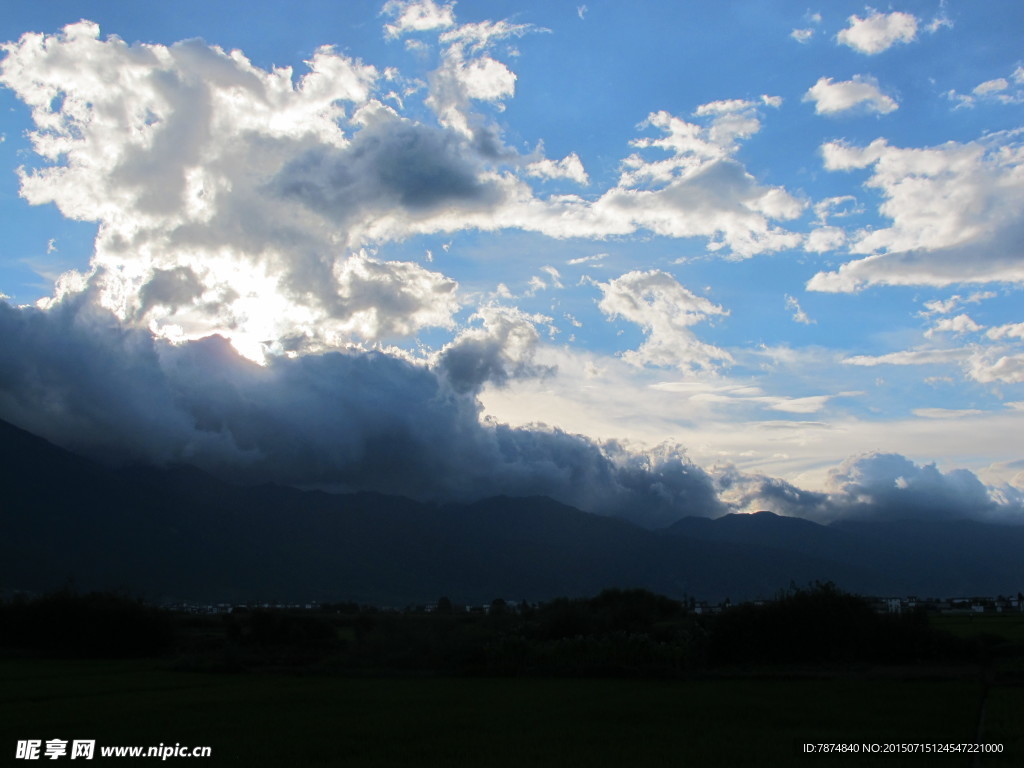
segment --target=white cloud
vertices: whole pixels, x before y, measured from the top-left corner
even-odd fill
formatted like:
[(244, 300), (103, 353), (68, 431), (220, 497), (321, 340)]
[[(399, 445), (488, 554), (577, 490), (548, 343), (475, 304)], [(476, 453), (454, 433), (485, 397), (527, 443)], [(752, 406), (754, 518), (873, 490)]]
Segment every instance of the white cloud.
[(406, 34), (452, 27), (455, 23), (454, 2), (450, 2), (439, 5), (432, 0), (389, 0), (383, 7), (382, 13), (397, 19), (394, 23), (385, 25), (385, 36), (392, 39)]
[(495, 22), (490, 20), (460, 25), (441, 34), (439, 39), (442, 44), (450, 46), (450, 51), (455, 52), (460, 56), (467, 54), (478, 54), (486, 50), (495, 42), (513, 37), (521, 37), (532, 32), (545, 32), (550, 31), (543, 28), (538, 28), (531, 24), (515, 24), (505, 20)]
[(500, 131), (479, 112), (474, 102), (485, 102), (499, 111), (503, 108), (503, 100), (513, 96), (515, 91), (516, 75), (507, 65), (488, 55), (497, 43), (534, 32), (548, 31), (526, 24), (514, 24), (507, 21), (487, 21), (456, 25), (453, 11), (454, 3), (444, 6), (445, 13), (436, 13), (437, 7), (429, 1), (424, 13), (430, 24), (429, 29), (446, 29), (437, 37), (441, 47), (441, 65), (429, 76), (429, 93), (426, 103), (435, 113), (441, 125), (472, 141), (478, 151), (493, 158), (503, 154), (514, 154), (502, 145)]
[(857, 199), (852, 195), (842, 195), (823, 199), (814, 205), (813, 209), (817, 220), (823, 224), (827, 222), (830, 217), (846, 217), (864, 212), (863, 208), (857, 205)]
[(557, 162), (547, 158), (531, 163), (526, 167), (527, 175), (547, 179), (557, 179), (564, 178), (575, 182), (581, 185), (589, 184), (589, 178), (579, 157), (576, 153), (572, 153)]
[(1015, 353), (1003, 354), (1005, 350), (993, 349), (973, 355), (967, 367), (968, 376), (981, 383), (990, 383), (1001, 382), (1009, 384), (1024, 383), (1024, 353)]
[(941, 318), (932, 328), (925, 332), (925, 337), (930, 338), (938, 333), (953, 333), (959, 335), (967, 333), (973, 333), (982, 330), (983, 326), (978, 325), (968, 314), (961, 314), (951, 318)]
[(809, 281), (808, 289), (826, 291), (854, 291), (871, 284), (941, 286), (964, 282), (1024, 282), (1024, 149), (1016, 133), (1000, 133), (967, 143), (952, 142), (929, 148), (897, 148), (880, 138), (864, 148), (832, 141), (821, 148), (827, 170), (873, 169), (866, 185), (879, 190), (884, 200), (878, 211), (892, 222), (890, 226), (858, 232), (850, 244), (850, 252), (872, 255), (842, 265), (837, 272), (820, 272)]
[(978, 103), (989, 104), (1015, 105), (1024, 103), (1024, 71), (1024, 67), (1019, 66), (1007, 77), (998, 77), (983, 82), (974, 87), (969, 94), (958, 93), (954, 88), (946, 92), (945, 96), (950, 100), (956, 103), (956, 109), (975, 107)]
[(724, 115), (738, 113), (747, 113), (752, 107), (756, 106), (756, 102), (744, 99), (725, 99), (701, 104), (694, 112), (695, 116), (718, 115)]
[(488, 57), (484, 57), (465, 64), (461, 69), (460, 76), (468, 98), (490, 101), (497, 101), (514, 95), (516, 76), (506, 65)]
[[(763, 406), (770, 410), (793, 414), (806, 415), (822, 412), (834, 397), (845, 397), (863, 394), (859, 392), (846, 392), (835, 395), (818, 395), (798, 397), (771, 395), (764, 394), (759, 388), (748, 386), (719, 386), (710, 391), (695, 390), (688, 393), (689, 402), (695, 405), (703, 405), (712, 404), (716, 406), (738, 408), (753, 405)], [(670, 392), (688, 392), (684, 384), (669, 382), (651, 387)], [(707, 388), (707, 383), (701, 383), (700, 387)]]
[(946, 98), (956, 103), (954, 110), (965, 108), (973, 108), (977, 100), (972, 96), (959, 93), (954, 89), (951, 89), (944, 94)]
[(564, 288), (564, 286), (561, 282), (561, 276), (558, 270), (553, 266), (547, 265), (549, 266), (542, 266), (541, 271), (545, 272), (549, 277), (551, 281), (551, 285), (556, 288)]
[(898, 109), (898, 104), (894, 99), (881, 91), (875, 78), (862, 75), (854, 75), (852, 80), (833, 83), (832, 78), (822, 77), (806, 93), (803, 100), (814, 102), (816, 114), (836, 114), (860, 107), (868, 111), (883, 114), (888, 114)]
[[(469, 46), (459, 37), (445, 50), (441, 67), (432, 73), (430, 80), (430, 93), (426, 103), (437, 115), (442, 125), (473, 141), (489, 154), (496, 155), (504, 151), (497, 135), (475, 111), (474, 100), (494, 103), (500, 107), (501, 101), (514, 95), (516, 76), (505, 64), (485, 55), (471, 55), (466, 48), (484, 51), (492, 39), (502, 39), (499, 34), (487, 36), (475, 46)], [(454, 32), (464, 29), (458, 26)]]
[(900, 12), (884, 13), (873, 11), (870, 16), (863, 19), (855, 15), (849, 17), (849, 26), (838, 33), (838, 41), (864, 54), (873, 55), (883, 52), (899, 42), (909, 43), (916, 38), (918, 20), (911, 14)]
[(922, 418), (935, 419), (958, 419), (982, 415), (986, 412), (976, 409), (955, 409), (933, 408), (919, 408), (912, 411), (914, 415)]
[(608, 257), (608, 253), (600, 253), (576, 258), (569, 260), (568, 264), (572, 265), (589, 264), (587, 263), (594, 264), (603, 260)]
[[(860, 355), (845, 358), (841, 362), (848, 365), (861, 366), (896, 365), (959, 365), (965, 377), (981, 383), (1024, 383), (1024, 351), (1013, 344), (1000, 344), (986, 345), (979, 340), (965, 347), (921, 347), (876, 356)], [(984, 329), (966, 315), (960, 315), (954, 318), (943, 318), (931, 329), (924, 334), (926, 338), (932, 338), (943, 331), (957, 334), (976, 333)], [(1023, 324), (1013, 324), (989, 329), (986, 337), (998, 341), (1012, 340), (1024, 336)]]
[(421, 55), (425, 55), (430, 50), (430, 46), (425, 42), (419, 39), (407, 38), (404, 44), (406, 50)]
[(712, 117), (711, 124), (703, 131), (711, 146), (702, 148), (712, 156), (722, 156), (734, 154), (738, 147), (737, 140), (748, 138), (761, 130), (760, 116), (757, 110), (760, 105), (778, 109), (782, 103), (782, 97), (765, 94), (758, 102), (742, 99), (719, 100), (701, 105), (693, 112), (696, 117)]
[(649, 160), (638, 152), (625, 159), (618, 186), (591, 203), (575, 198), (563, 198), (524, 226), (560, 236), (588, 236), (629, 233), (641, 229), (672, 237), (711, 236), (711, 250), (728, 249), (727, 253), (740, 258), (791, 247), (800, 243), (801, 236), (772, 225), (771, 221), (796, 218), (805, 206), (782, 188), (761, 186), (732, 156), (738, 150), (738, 141), (760, 130), (755, 102), (736, 100), (705, 104), (697, 110), (698, 116), (711, 119), (706, 127), (684, 121), (666, 112), (651, 113), (644, 125), (664, 132), (660, 138), (639, 138), (632, 143), (639, 149), (670, 153), (667, 158)]
[(955, 309), (960, 302), (961, 298), (958, 294), (947, 300), (936, 300), (925, 302), (926, 311), (925, 314), (947, 314)]
[(946, 300), (934, 300), (923, 303), (927, 311), (920, 313), (926, 316), (933, 314), (947, 314), (951, 312), (963, 303), (978, 303), (996, 297), (996, 293), (989, 291), (979, 291), (971, 294), (965, 298), (958, 294), (952, 296)]
[(840, 248), (846, 243), (847, 239), (845, 231), (838, 227), (818, 227), (811, 230), (804, 242), (804, 246), (805, 251), (820, 253), (836, 250)]
[(1015, 338), (1024, 339), (1024, 323), (1016, 323), (1014, 324), (1008, 324), (995, 327), (989, 329), (986, 334), (988, 338), (996, 340), (1007, 338)]
[(530, 288), (525, 295), (535, 295), (538, 291), (550, 289), (562, 289), (564, 288), (559, 271), (553, 266), (548, 265), (539, 268), (545, 275), (544, 277), (537, 275), (531, 277), (529, 282)]
[(945, 28), (952, 29), (954, 25), (953, 21), (947, 16), (945, 14), (941, 14), (935, 17), (925, 28), (926, 32), (933, 34), (941, 29)]
[(900, 351), (877, 356), (863, 355), (852, 356), (841, 360), (844, 364), (860, 366), (895, 365), (923, 365), (944, 364), (966, 360), (970, 355), (970, 351), (965, 349), (946, 349), (927, 348), (921, 349)]
[(731, 362), (731, 357), (726, 351), (699, 341), (689, 328), (711, 316), (729, 314), (722, 307), (694, 294), (680, 284), (669, 273), (653, 270), (647, 272), (633, 271), (606, 283), (597, 283), (603, 294), (598, 307), (612, 319), (620, 317), (641, 326), (647, 338), (638, 349), (625, 352), (622, 359), (637, 366), (677, 367), (682, 370), (713, 370), (723, 363)]
[(999, 78), (981, 83), (973, 89), (973, 94), (981, 96), (1004, 91), (1009, 87), (1009, 82), (1004, 78)]
[[(790, 32), (790, 37), (800, 43), (807, 43), (814, 35), (816, 30), (812, 27), (804, 27), (802, 28), (795, 28)], [(807, 12), (804, 16), (805, 22), (811, 25), (820, 25), (822, 21), (821, 13)]]
[(816, 322), (811, 319), (801, 307), (797, 299), (787, 294), (785, 300), (786, 307), (793, 312), (792, 319), (796, 322), (803, 324), (813, 324)]

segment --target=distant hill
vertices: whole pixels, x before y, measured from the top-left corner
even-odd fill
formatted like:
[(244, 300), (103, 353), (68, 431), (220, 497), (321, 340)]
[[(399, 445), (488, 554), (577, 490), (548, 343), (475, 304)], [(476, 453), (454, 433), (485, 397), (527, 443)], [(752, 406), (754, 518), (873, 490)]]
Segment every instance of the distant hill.
[(1024, 590), (1024, 527), (988, 524), (974, 521), (928, 521), (912, 520), (874, 521), (841, 521), (826, 525), (766, 512), (728, 515), (715, 519), (687, 517), (670, 526), (665, 533), (715, 544), (728, 543), (740, 546), (754, 546), (782, 558), (810, 555), (829, 561), (833, 580), (848, 591), (874, 595), (963, 596), (1007, 594)]
[(235, 487), (191, 467), (108, 469), (0, 421), (0, 589), (43, 591), (69, 584), (80, 590), (119, 589), (155, 600), (346, 600), (391, 605), (433, 601), (443, 594), (457, 601), (480, 603), (499, 597), (513, 600), (592, 595), (606, 587), (643, 587), (671, 596), (713, 600), (769, 597), (790, 585), (830, 579), (844, 589), (873, 594), (963, 595), (1009, 593), (1024, 589), (1024, 529), (969, 523), (846, 523), (827, 526), (771, 514), (729, 515), (719, 519), (685, 518), (664, 531), (650, 531), (623, 521), (585, 513), (544, 497), (484, 499), (470, 504), (432, 504), (375, 493), (337, 495), (270, 485)]

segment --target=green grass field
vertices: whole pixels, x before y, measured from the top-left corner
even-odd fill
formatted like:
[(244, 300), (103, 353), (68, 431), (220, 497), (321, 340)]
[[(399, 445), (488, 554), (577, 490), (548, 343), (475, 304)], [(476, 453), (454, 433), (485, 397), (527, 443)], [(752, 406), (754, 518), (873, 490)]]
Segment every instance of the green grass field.
[(1013, 642), (1024, 643), (1024, 613), (1015, 612), (1000, 614), (993, 613), (983, 614), (973, 614), (969, 613), (936, 615), (929, 618), (930, 624), (934, 627), (961, 637), (975, 637), (981, 635), (991, 635)]
[[(13, 764), (17, 739), (95, 739), (98, 745), (211, 745), (214, 757), (196, 764), (255, 766), (667, 766), (862, 765), (969, 766), (968, 757), (906, 758), (798, 757), (796, 742), (892, 742), (973, 740), (980, 686), (974, 679), (831, 679), (735, 678), (674, 681), (538, 679), (368, 678), (271, 674), (202, 674), (170, 670), (157, 661), (68, 661), (7, 659), (0, 661), (0, 725), (5, 764)], [(1017, 765), (1024, 754), (1019, 734), (1024, 690), (997, 686), (988, 701), (986, 740), (1007, 742), (1003, 758), (986, 758), (981, 765)], [(96, 758), (98, 762), (129, 766), (131, 759)], [(152, 765), (161, 760), (152, 758), (133, 762)]]

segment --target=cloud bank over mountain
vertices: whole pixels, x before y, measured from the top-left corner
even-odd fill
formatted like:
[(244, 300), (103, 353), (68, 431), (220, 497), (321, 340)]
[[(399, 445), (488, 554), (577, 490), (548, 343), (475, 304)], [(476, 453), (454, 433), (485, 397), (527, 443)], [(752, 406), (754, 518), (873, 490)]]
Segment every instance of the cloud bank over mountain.
[[(474, 376), (508, 376), (484, 338), (472, 336), (448, 348), (434, 368), (380, 352), (356, 350), (271, 359), (263, 367), (243, 358), (220, 336), (173, 345), (139, 328), (126, 328), (87, 293), (73, 295), (45, 310), (0, 305), (0, 331), (7, 341), (0, 359), (0, 417), (74, 450), (115, 463), (193, 464), (238, 482), (268, 481), (338, 491), (372, 490), (433, 500), (472, 500), (493, 495), (546, 495), (590, 511), (627, 517), (649, 525), (666, 524), (684, 514), (717, 515), (729, 510), (718, 498), (712, 477), (676, 452), (641, 455), (552, 429), (517, 429), (481, 420), (473, 389)], [(498, 344), (509, 337), (507, 326), (494, 329)]]
[(932, 464), (922, 466), (899, 454), (874, 452), (850, 457), (830, 471), (825, 492), (806, 491), (776, 478), (759, 477), (729, 472), (718, 481), (725, 491), (724, 497), (742, 508), (760, 505), (778, 513), (825, 522), (843, 519), (872, 520), (953, 520), (966, 518), (1003, 522), (1018, 520), (1024, 509), (1024, 493), (1009, 484), (999, 488), (986, 487), (971, 471), (960, 469), (944, 472)]
[(988, 489), (968, 470), (941, 471), (895, 454), (872, 454), (849, 459), (831, 473), (828, 493), (804, 491), (786, 482), (722, 467), (706, 472), (670, 448), (642, 453), (549, 428), (513, 428), (481, 419), (474, 388), (487, 378), (501, 381), (524, 372), (502, 348), (522, 346), (514, 324), (502, 319), (450, 346), (431, 367), (384, 353), (358, 350), (271, 359), (263, 367), (243, 358), (219, 335), (174, 346), (143, 329), (125, 327), (87, 292), (71, 296), (45, 310), (0, 305), (0, 333), (6, 341), (0, 359), (0, 417), (74, 450), (112, 463), (192, 464), (239, 482), (269, 481), (337, 491), (374, 490), (432, 500), (473, 500), (492, 495), (545, 495), (589, 511), (619, 516), (650, 526), (666, 525), (685, 515), (718, 516), (730, 511), (766, 507), (776, 512), (821, 520), (851, 517), (1010, 519), (1024, 513), (1024, 494), (1011, 487)]

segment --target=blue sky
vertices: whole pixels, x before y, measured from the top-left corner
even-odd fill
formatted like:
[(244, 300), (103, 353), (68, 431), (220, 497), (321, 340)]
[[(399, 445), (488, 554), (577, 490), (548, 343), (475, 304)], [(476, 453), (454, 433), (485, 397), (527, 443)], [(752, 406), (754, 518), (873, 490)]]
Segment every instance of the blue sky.
[[(730, 472), (815, 493), (868, 495), (867, 486), (943, 488), (966, 471), (996, 505), (1020, 504), (1024, 476), (1019, 436), (1024, 418), (1024, 125), (1024, 7), (1018, 2), (908, 2), (875, 8), (858, 3), (393, 2), (385, 3), (17, 3), (0, 18), (0, 39), (7, 40), (0, 93), (0, 294), (25, 317), (82, 301), (111, 314), (118, 326), (184, 349), (216, 334), (264, 368), (331, 353), (382, 354), (434, 373), (471, 400), (483, 425), (566, 432), (648, 462), (670, 453), (719, 479)], [(80, 448), (52, 419), (24, 411), (25, 396), (2, 414)], [(737, 508), (769, 501), (751, 490), (727, 500)]]

